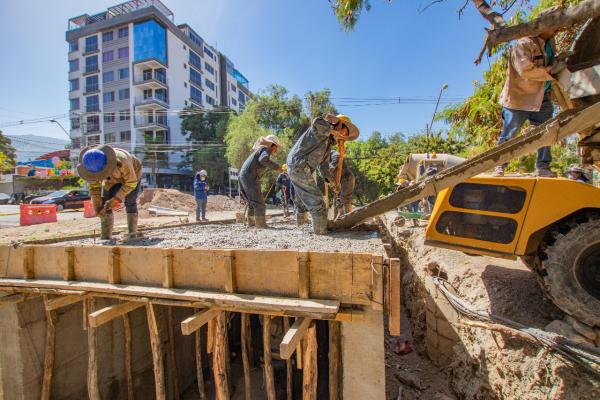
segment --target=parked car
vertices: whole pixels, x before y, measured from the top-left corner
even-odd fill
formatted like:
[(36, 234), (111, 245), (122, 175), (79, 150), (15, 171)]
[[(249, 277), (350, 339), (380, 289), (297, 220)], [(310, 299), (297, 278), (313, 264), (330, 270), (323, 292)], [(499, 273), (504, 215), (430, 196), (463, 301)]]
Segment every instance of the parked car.
[(83, 208), (83, 202), (90, 199), (89, 191), (85, 190), (59, 190), (49, 194), (49, 195), (33, 199), (30, 204), (56, 204), (58, 212), (69, 208)]
[(4, 193), (0, 193), (0, 204), (8, 204), (9, 201), (11, 197), (8, 195)]
[(43, 190), (32, 194), (26, 195), (23, 194), (23, 203), (27, 204), (31, 204), (32, 200), (37, 198), (47, 196), (54, 192), (51, 190)]

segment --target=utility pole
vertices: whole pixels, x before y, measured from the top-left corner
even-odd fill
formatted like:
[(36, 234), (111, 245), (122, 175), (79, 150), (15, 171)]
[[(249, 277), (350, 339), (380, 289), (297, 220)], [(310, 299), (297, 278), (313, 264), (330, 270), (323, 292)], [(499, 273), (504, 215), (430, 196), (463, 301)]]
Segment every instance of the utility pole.
[(427, 158), (429, 158), (429, 147), (431, 130), (438, 108), (439, 104), (443, 91), (447, 89), (448, 88), (448, 84), (443, 84), (440, 91), (432, 117), (431, 122), (427, 127), (426, 138), (426, 148)]

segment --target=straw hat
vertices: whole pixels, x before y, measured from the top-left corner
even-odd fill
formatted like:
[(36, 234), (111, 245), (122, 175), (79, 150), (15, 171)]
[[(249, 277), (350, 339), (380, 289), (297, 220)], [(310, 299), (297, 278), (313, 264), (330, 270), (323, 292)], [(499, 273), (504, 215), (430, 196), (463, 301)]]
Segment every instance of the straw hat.
[(253, 150), (257, 150), (261, 147), (268, 147), (272, 145), (276, 145), (277, 147), (281, 147), (281, 145), (277, 136), (270, 134), (272, 135), (263, 136), (259, 137), (253, 146)]
[(348, 136), (344, 138), (343, 139), (347, 141), (351, 141), (356, 139), (359, 135), (359, 129), (353, 124), (351, 120), (348, 116), (343, 114), (340, 114), (336, 116), (341, 122), (348, 130)]

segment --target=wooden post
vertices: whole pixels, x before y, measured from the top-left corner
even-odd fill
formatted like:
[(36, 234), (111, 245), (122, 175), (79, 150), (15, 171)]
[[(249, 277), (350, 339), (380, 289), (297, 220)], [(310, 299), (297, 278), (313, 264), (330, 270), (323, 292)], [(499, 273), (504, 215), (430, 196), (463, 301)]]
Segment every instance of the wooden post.
[[(308, 252), (298, 252), (298, 284), (299, 288), (298, 290), (298, 294), (300, 298), (309, 298), (310, 294), (310, 287), (309, 256)], [(296, 350), (296, 365), (298, 369), (303, 369), (303, 363), (302, 356), (303, 348), (301, 343), (298, 343)]]
[(200, 400), (206, 400), (204, 377), (203, 375), (202, 354), (201, 331), (196, 329), (195, 334), (195, 347), (196, 369), (197, 381), (199, 393)]
[(276, 400), (276, 396), (274, 379), (274, 375), (272, 363), (271, 344), (271, 339), (270, 341), (271, 333), (271, 317), (268, 315), (263, 315), (263, 334), (264, 372), (265, 388), (267, 395), (267, 400)]
[(306, 333), (303, 343), (304, 343), (304, 352), (303, 357), (304, 361), (303, 374), (303, 400), (317, 400), (317, 381), (318, 377), (317, 356), (317, 350), (316, 327), (314, 322), (313, 322)]
[[(97, 344), (96, 327), (88, 325), (87, 333), (88, 337), (88, 368), (87, 375), (88, 395), (90, 400), (100, 400), (100, 393), (98, 383), (98, 375)], [(89, 311), (94, 311), (95, 307), (95, 298), (89, 298), (85, 300), (88, 304), (87, 309)]]
[(390, 261), (389, 273), (390, 285), (390, 294), (389, 317), (389, 333), (393, 336), (399, 336), (401, 327), (400, 326), (401, 289), (400, 258), (391, 258)]
[(249, 314), (241, 313), (241, 356), (243, 364), (245, 395), (245, 400), (251, 400), (251, 385), (250, 366), (248, 350), (251, 335), (249, 318)]
[(73, 247), (69, 247), (65, 249), (65, 258), (66, 260), (65, 269), (63, 272), (63, 279), (66, 281), (70, 281), (74, 280), (75, 277), (74, 268), (75, 261), (74, 256), (74, 249)]
[(149, 332), (153, 361), (153, 367), (155, 383), (156, 400), (166, 400), (166, 392), (164, 376), (163, 355), (161, 347), (161, 343), (154, 307), (152, 303), (146, 304), (146, 309)]
[(193, 333), (202, 327), (202, 326), (211, 321), (219, 315), (220, 311), (216, 309), (207, 309), (198, 312), (187, 318), (181, 322), (181, 330), (183, 335), (189, 335)]
[(173, 316), (173, 307), (167, 307), (168, 339), (168, 356), (169, 370), (170, 376), (173, 382), (175, 399), (180, 399), (180, 394), (178, 378), (178, 371), (176, 359), (174, 339)]
[(295, 320), (291, 328), (287, 330), (280, 344), (280, 357), (287, 360), (291, 357), (293, 353), (299, 345), (301, 340), (309, 327), (312, 321), (313, 320), (309, 318), (301, 317)]
[(120, 248), (116, 247), (112, 249), (112, 250), (109, 256), (108, 265), (108, 282), (111, 283), (118, 284), (121, 282), (120, 265)]
[(127, 385), (127, 400), (134, 400), (133, 382), (132, 371), (132, 352), (131, 333), (131, 329), (130, 322), (128, 314), (125, 314), (122, 316), (124, 332), (125, 352), (125, 370)]
[(215, 334), (215, 325), (216, 317), (208, 321), (207, 330), (207, 352), (208, 354), (212, 354), (214, 348)]
[(45, 310), (46, 316), (46, 337), (45, 342), (44, 365), (41, 398), (43, 400), (49, 400), (51, 397), (51, 391), (55, 350), (55, 342), (56, 330), (55, 326), (56, 322), (52, 311), (47, 309), (48, 301), (49, 301), (47, 295), (44, 295)]
[(35, 275), (34, 268), (34, 262), (35, 256), (34, 254), (35, 248), (30, 246), (24, 247), (23, 268), (23, 279), (34, 279)]
[(341, 352), (341, 323), (337, 321), (328, 321), (329, 329), (329, 400), (341, 400), (342, 367)]
[[(286, 358), (286, 400), (292, 400), (293, 396), (292, 389), (293, 391), (293, 371), (292, 367), (291, 358)], [(283, 327), (286, 332), (290, 329), (290, 324), (289, 317), (283, 317)]]
[(226, 312), (221, 312), (214, 320), (215, 331), (214, 334), (213, 362), (213, 370), (216, 398), (218, 400), (229, 400), (230, 396), (228, 380), (226, 356), (226, 347), (229, 343), (226, 343), (226, 331), (227, 317)]

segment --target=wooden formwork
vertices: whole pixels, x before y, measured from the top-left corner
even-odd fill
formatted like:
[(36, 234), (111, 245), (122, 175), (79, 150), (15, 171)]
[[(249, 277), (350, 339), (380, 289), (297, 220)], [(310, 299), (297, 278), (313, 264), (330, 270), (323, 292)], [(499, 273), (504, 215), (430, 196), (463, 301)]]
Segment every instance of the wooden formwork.
[[(399, 265), (379, 254), (282, 250), (214, 249), (191, 248), (184, 249), (113, 246), (24, 245), (0, 247), (0, 290), (13, 294), (4, 298), (3, 302), (22, 301), (33, 295), (44, 295), (48, 324), (42, 398), (49, 398), (54, 350), (54, 310), (76, 302), (83, 302), (85, 327), (88, 333), (88, 394), (91, 399), (99, 398), (95, 329), (118, 318), (123, 320), (126, 347), (125, 358), (131, 353), (131, 334), (128, 328), (128, 312), (145, 307), (153, 358), (156, 399), (167, 398), (163, 357), (154, 305), (168, 305), (169, 340), (166, 353), (168, 369), (177, 368), (173, 347), (173, 317), (171, 307), (188, 307), (197, 310), (189, 318), (178, 322), (184, 335), (195, 335), (197, 357), (201, 358), (199, 329), (207, 324), (208, 332), (206, 346), (212, 356), (214, 385), (217, 399), (229, 399), (229, 351), (226, 344), (229, 313), (242, 313), (242, 360), (244, 364), (245, 389), (248, 397), (251, 388), (246, 350), (249, 344), (248, 314), (260, 314), (263, 322), (265, 388), (269, 399), (275, 398), (269, 328), (273, 318), (282, 317), (285, 330), (276, 357), (286, 361), (289, 376), (291, 356), (296, 355), (296, 365), (303, 370), (303, 399), (316, 398), (316, 351), (315, 319), (330, 320), (330, 348), (329, 381), (332, 398), (340, 398), (341, 374), (335, 367), (339, 361), (339, 321), (360, 320), (365, 307), (381, 311), (398, 289), (388, 288), (390, 276), (399, 272)], [(399, 313), (395, 307), (385, 306), (390, 315), (390, 331), (399, 335)], [(115, 298), (119, 303), (96, 310), (95, 298)], [(126, 360), (128, 393), (132, 399), (131, 359)], [(202, 374), (198, 371), (198, 385), (201, 394), (205, 389)], [(285, 386), (291, 399), (291, 376)], [(176, 398), (180, 390), (175, 379)], [(197, 358), (197, 365), (201, 368), (202, 360)]]

